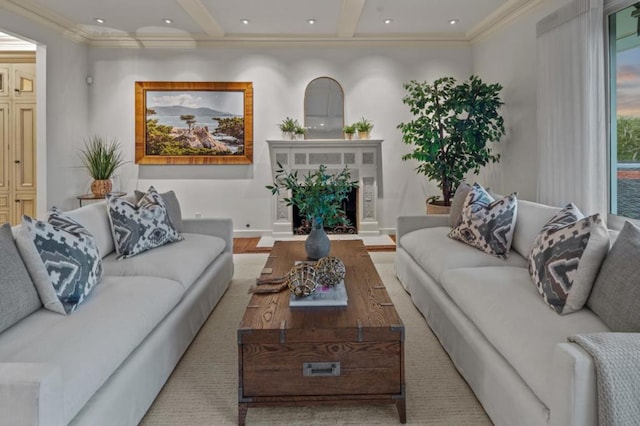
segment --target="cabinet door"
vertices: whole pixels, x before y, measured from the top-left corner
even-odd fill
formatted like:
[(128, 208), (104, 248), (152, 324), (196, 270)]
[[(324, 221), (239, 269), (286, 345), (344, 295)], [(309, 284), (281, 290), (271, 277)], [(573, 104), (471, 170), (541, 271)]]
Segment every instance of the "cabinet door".
[(11, 166), (9, 155), (9, 132), (10, 128), (9, 121), (9, 103), (0, 103), (0, 195), (9, 190), (9, 170)]
[(16, 103), (14, 109), (14, 120), (15, 138), (13, 146), (14, 150), (12, 155), (14, 164), (14, 183), (13, 187), (16, 191), (25, 190), (34, 190), (36, 186), (36, 134), (35, 103)]
[(0, 192), (0, 224), (10, 221), (9, 214), (10, 209), (9, 208), (10, 199), (9, 194), (8, 192)]
[(9, 67), (5, 66), (0, 66), (0, 98), (6, 97), (10, 97), (9, 82)]
[(21, 223), (23, 215), (27, 215), (32, 217), (36, 217), (36, 193), (22, 193), (18, 193), (17, 192), (13, 201), (15, 208), (13, 220), (12, 225), (16, 225)]
[(35, 64), (16, 64), (14, 67), (13, 93), (14, 99), (35, 100), (36, 96), (35, 92), (36, 88)]

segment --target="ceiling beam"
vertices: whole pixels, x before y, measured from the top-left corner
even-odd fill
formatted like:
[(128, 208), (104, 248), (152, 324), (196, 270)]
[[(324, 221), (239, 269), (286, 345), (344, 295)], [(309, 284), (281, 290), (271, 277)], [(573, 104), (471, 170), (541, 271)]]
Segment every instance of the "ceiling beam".
[(222, 38), (225, 34), (223, 30), (209, 10), (204, 6), (200, 0), (176, 0), (177, 2), (187, 13), (202, 29), (205, 33), (214, 38)]
[(353, 37), (360, 19), (363, 8), (367, 0), (343, 0), (342, 3), (338, 24), (338, 37)]

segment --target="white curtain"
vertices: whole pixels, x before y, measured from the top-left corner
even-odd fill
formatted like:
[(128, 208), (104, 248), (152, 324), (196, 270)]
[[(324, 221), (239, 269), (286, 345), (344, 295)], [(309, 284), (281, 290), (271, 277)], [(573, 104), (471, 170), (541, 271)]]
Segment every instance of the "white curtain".
[(541, 203), (559, 206), (574, 202), (584, 214), (601, 213), (606, 221), (607, 207), (607, 150), (605, 108), (603, 0), (575, 0), (537, 23), (538, 84), (538, 131), (539, 155), (538, 198)]

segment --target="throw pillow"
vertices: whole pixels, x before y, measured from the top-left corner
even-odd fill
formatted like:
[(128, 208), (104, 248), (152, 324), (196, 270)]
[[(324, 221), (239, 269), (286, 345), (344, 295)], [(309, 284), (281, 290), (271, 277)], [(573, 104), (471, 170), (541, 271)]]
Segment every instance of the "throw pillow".
[(507, 258), (512, 242), (517, 213), (517, 194), (515, 193), (499, 200), (494, 200), (481, 185), (474, 183), (464, 202), (460, 223), (448, 233), (450, 238), (456, 239), (485, 252), (501, 258)]
[(41, 300), (45, 308), (61, 314), (69, 314), (76, 310), (89, 294), (102, 277), (102, 266), (101, 257), (93, 236), (80, 224), (54, 207), (49, 212), (47, 223), (23, 215), (22, 226), (18, 234), (18, 247), (36, 287)]
[(614, 332), (640, 332), (640, 269), (637, 264), (640, 257), (640, 229), (629, 222), (625, 223), (610, 251), (603, 262), (586, 305)]
[[(170, 220), (173, 226), (178, 233), (182, 233), (183, 227), (181, 210), (179, 202), (176, 196), (174, 191), (170, 191), (163, 193), (159, 194), (164, 202)], [(136, 190), (135, 189), (134, 193), (137, 203), (146, 193)]]
[(109, 216), (118, 259), (127, 258), (174, 241), (179, 241), (184, 238), (174, 228), (169, 218), (163, 199), (154, 188), (150, 187), (148, 192), (135, 204), (123, 198), (107, 195), (107, 200)]
[(607, 229), (598, 214), (585, 218), (572, 202), (555, 215), (542, 229), (536, 238), (528, 260), (529, 272), (545, 302), (561, 316), (581, 309), (586, 302), (601, 264), (609, 249), (609, 238)]
[(462, 214), (462, 210), (467, 196), (471, 190), (471, 186), (465, 182), (461, 182), (456, 189), (451, 205), (449, 217), (449, 226), (453, 228), (457, 226), (460, 222)]
[(0, 272), (0, 316), (0, 333), (40, 308), (42, 306), (33, 282), (21, 257), (17, 248), (10, 225), (6, 223), (0, 226)]

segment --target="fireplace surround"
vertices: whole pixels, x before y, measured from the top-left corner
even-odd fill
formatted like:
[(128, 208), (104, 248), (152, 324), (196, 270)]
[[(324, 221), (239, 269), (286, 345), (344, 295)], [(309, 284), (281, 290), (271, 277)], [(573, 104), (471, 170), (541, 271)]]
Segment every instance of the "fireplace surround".
[[(319, 139), (294, 141), (286, 140), (268, 140), (271, 168), (273, 177), (278, 167), (277, 163), (281, 164), (286, 171), (297, 171), (300, 178), (311, 172), (316, 171), (321, 164), (325, 164), (328, 173), (338, 173), (346, 166), (350, 169), (352, 180), (357, 180), (359, 184), (356, 203), (357, 209), (357, 221), (358, 235), (367, 236), (380, 235), (377, 206), (378, 200), (382, 193), (382, 167), (381, 148), (382, 140), (352, 140)], [(283, 199), (289, 195), (283, 192), (278, 196), (273, 197), (272, 208), (272, 236), (277, 237), (284, 237), (293, 235), (293, 208), (286, 205)]]

